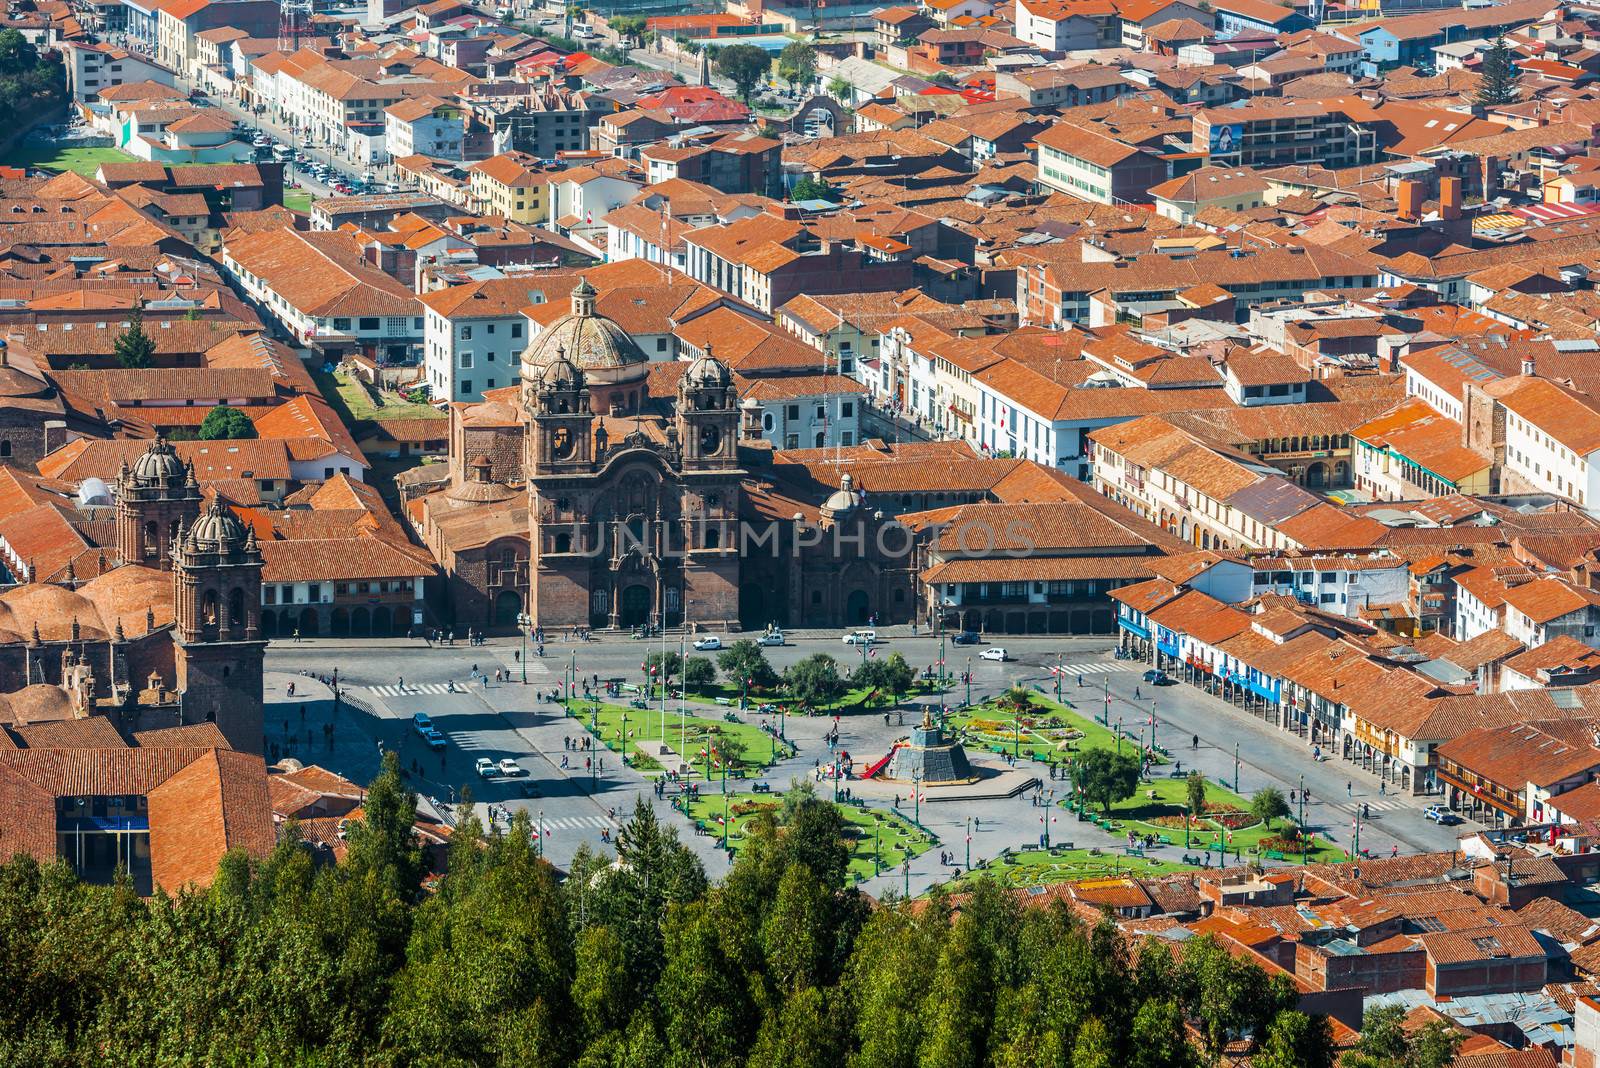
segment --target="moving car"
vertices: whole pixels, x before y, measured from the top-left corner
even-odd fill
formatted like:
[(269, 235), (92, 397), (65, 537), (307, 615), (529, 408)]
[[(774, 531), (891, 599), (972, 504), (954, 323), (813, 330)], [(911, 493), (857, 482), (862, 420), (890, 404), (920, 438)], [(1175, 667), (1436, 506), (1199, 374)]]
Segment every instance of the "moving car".
[(478, 758), (475, 762), (475, 771), (480, 777), (485, 779), (495, 777), (498, 773), (497, 767), (493, 761), (488, 758)]
[(871, 645), (877, 641), (875, 630), (857, 630), (845, 635), (843, 639), (844, 644), (851, 645)]
[(441, 751), (447, 747), (447, 738), (435, 728), (430, 727), (421, 733), (422, 738), (430, 750)]
[(526, 774), (525, 770), (519, 765), (515, 759), (509, 758), (503, 758), (499, 761), (498, 768), (501, 775), (512, 777), (520, 776)]
[(1009, 659), (1007, 650), (1001, 647), (992, 647), (982, 651), (979, 655), (979, 659), (989, 661), (1000, 662), (1004, 662)]
[(429, 732), (435, 730), (430, 716), (426, 713), (418, 712), (412, 718), (414, 729), (419, 736), (426, 737)]
[(719, 637), (715, 636), (709, 636), (697, 639), (693, 643), (693, 648), (698, 651), (713, 650), (717, 650), (722, 648), (722, 643)]
[(1164, 671), (1157, 669), (1150, 669), (1143, 673), (1142, 679), (1145, 683), (1158, 686), (1175, 685), (1176, 681)]
[(981, 639), (980, 633), (973, 631), (962, 631), (953, 635), (951, 638), (952, 643), (956, 645), (975, 645), (979, 643)]
[(1442, 826), (1452, 826), (1464, 823), (1463, 818), (1445, 806), (1439, 805), (1431, 805), (1424, 811), (1425, 818)]

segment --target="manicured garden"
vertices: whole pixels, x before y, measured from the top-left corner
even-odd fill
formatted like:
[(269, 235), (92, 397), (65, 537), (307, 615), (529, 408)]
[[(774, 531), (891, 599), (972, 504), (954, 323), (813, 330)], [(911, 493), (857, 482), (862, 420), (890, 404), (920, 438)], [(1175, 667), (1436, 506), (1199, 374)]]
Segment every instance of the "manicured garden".
[(412, 419), (443, 419), (439, 411), (428, 404), (408, 401), (399, 394), (386, 390), (378, 391), (382, 403), (375, 403), (371, 393), (362, 383), (353, 380), (343, 373), (336, 371), (330, 374), (316, 372), (312, 375), (322, 394), (340, 413), (347, 425), (366, 420), (377, 421)]
[[(775, 754), (782, 755), (786, 745), (754, 725), (736, 720), (719, 720), (690, 715), (682, 718), (670, 704), (665, 715), (665, 743), (692, 764), (696, 778), (718, 779), (722, 774), (722, 763), (726, 762), (730, 778), (743, 778), (760, 772), (774, 762)], [(607, 703), (596, 704), (579, 699), (569, 699), (566, 703), (569, 714), (586, 728), (591, 726), (609, 750), (626, 754), (629, 763), (644, 774), (655, 774), (663, 770), (653, 746), (641, 748), (645, 743), (662, 741), (663, 721), (659, 705), (642, 709)], [(707, 775), (707, 744), (723, 759), (713, 756)]]
[[(1130, 831), (1138, 838), (1151, 837), (1194, 854), (1206, 851), (1216, 852), (1226, 846), (1228, 853), (1244, 858), (1301, 860), (1300, 844), (1283, 836), (1284, 829), (1290, 827), (1292, 820), (1276, 820), (1271, 828), (1250, 812), (1250, 802), (1225, 787), (1208, 780), (1205, 788), (1206, 811), (1192, 820), (1185, 845), (1185, 817), (1188, 785), (1186, 778), (1161, 778), (1141, 783), (1133, 797), (1111, 805), (1109, 818), (1091, 805), (1088, 818), (1109, 833), (1122, 837)], [(1312, 862), (1334, 862), (1349, 859), (1345, 851), (1314, 835), (1307, 840), (1306, 858)]]
[[(1117, 749), (1116, 718), (1108, 728), (1068, 703), (1060, 703), (1036, 693), (1029, 693), (1032, 709), (1019, 715), (1004, 703), (1004, 696), (951, 714), (950, 723), (961, 731), (968, 745), (974, 748), (1064, 767), (1078, 750), (1092, 748)], [(1137, 753), (1142, 743), (1137, 726), (1124, 720), (1122, 747), (1124, 752)], [(1158, 754), (1158, 764), (1166, 759)]]
[(1009, 853), (982, 863), (950, 884), (951, 889), (960, 891), (976, 878), (988, 876), (1006, 886), (1022, 888), (1089, 879), (1122, 876), (1152, 877), (1183, 871), (1194, 870), (1194, 866), (1150, 858), (1123, 855), (1109, 849), (1059, 848), (1037, 849)]
[[(836, 806), (846, 825), (845, 832), (850, 855), (848, 871), (857, 883), (871, 878), (876, 874), (897, 872), (904, 861), (918, 857), (938, 843), (932, 834), (917, 827), (897, 812), (841, 803)], [(736, 855), (746, 842), (751, 823), (765, 813), (778, 811), (783, 802), (781, 796), (703, 792), (700, 798), (690, 803), (690, 815), (699, 829), (721, 838), (724, 830), (723, 817), (727, 813), (727, 841), (730, 852)]]

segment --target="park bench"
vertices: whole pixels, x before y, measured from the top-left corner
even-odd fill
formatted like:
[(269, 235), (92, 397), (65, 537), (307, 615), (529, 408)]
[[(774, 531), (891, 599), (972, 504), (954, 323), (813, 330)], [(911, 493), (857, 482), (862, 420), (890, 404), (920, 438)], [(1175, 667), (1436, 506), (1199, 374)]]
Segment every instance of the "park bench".
[(1145, 850), (1141, 847), (1126, 847), (1125, 852), (1127, 856), (1144, 857), (1145, 855)]
[(1267, 859), (1279, 861), (1283, 861), (1287, 859), (1285, 855), (1279, 851), (1273, 850), (1268, 850), (1265, 855)]
[(769, 783), (757, 781), (752, 788), (753, 792), (759, 794), (770, 794), (773, 790)]

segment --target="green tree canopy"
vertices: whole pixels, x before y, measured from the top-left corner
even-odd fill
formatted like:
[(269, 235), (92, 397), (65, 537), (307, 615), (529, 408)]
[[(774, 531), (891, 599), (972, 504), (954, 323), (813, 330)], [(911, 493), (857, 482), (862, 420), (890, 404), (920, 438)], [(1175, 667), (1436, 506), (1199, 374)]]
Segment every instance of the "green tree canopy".
[(1081, 790), (1087, 801), (1099, 805), (1107, 813), (1112, 805), (1133, 796), (1139, 786), (1140, 762), (1136, 755), (1100, 748), (1093, 748), (1080, 752), (1072, 768), (1074, 786)]
[(156, 349), (154, 341), (145, 331), (142, 324), (142, 309), (136, 305), (129, 314), (129, 325), (114, 343), (114, 353), (120, 366), (129, 369), (139, 369), (152, 367)]
[(802, 176), (793, 186), (790, 191), (790, 198), (796, 202), (812, 200), (832, 200), (834, 195), (832, 188), (824, 181), (808, 176)]
[(1205, 812), (1207, 779), (1200, 771), (1191, 771), (1186, 780), (1186, 800), (1188, 810), (1191, 816), (1200, 816)]
[(1291, 815), (1291, 811), (1282, 792), (1274, 786), (1267, 786), (1256, 793), (1250, 802), (1250, 812), (1270, 829), (1275, 822)]
[(217, 405), (208, 412), (198, 429), (198, 437), (202, 440), (225, 440), (252, 439), (257, 437), (257, 431), (250, 419), (239, 409), (226, 405)]
[(650, 675), (652, 682), (667, 683), (672, 679), (678, 677), (683, 667), (683, 659), (677, 651), (668, 651), (664, 652), (658, 651), (647, 654), (644, 661), (645, 672)]
[(791, 666), (784, 672), (783, 679), (786, 687), (796, 700), (805, 707), (816, 708), (827, 704), (835, 699), (842, 693), (844, 686), (837, 662), (830, 655), (823, 653), (814, 653)]
[(727, 681), (736, 686), (748, 685), (757, 689), (769, 689), (777, 684), (780, 678), (767, 659), (760, 645), (749, 639), (740, 639), (717, 654), (717, 664)]
[(1520, 96), (1515, 54), (1500, 34), (1482, 55), (1479, 70), (1480, 82), (1476, 98), (1479, 104), (1485, 106), (1500, 106), (1516, 102)]
[(683, 682), (687, 688), (700, 690), (710, 686), (716, 679), (716, 668), (709, 657), (693, 656), (687, 659), (683, 666)]
[(814, 47), (806, 41), (796, 41), (789, 43), (781, 52), (778, 59), (778, 73), (791, 87), (810, 84), (816, 77), (816, 52)]
[(718, 73), (734, 83), (738, 96), (748, 103), (757, 87), (767, 75), (771, 66), (770, 56), (764, 49), (754, 45), (736, 44), (722, 48), (716, 55), (715, 64)]

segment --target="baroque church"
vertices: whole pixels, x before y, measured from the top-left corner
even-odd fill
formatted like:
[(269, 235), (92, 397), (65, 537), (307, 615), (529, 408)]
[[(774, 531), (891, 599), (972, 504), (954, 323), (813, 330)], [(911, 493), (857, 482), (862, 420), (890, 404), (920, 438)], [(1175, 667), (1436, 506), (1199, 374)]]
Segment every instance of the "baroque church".
[(71, 565), (60, 582), (36, 582), (29, 560), (6, 560), (12, 585), (0, 591), (0, 718), (15, 725), (106, 715), (122, 733), (213, 722), (236, 751), (260, 754), (263, 748), (263, 662), (266, 643), (260, 631), (262, 557), (254, 535), (219, 499), (205, 506), (193, 468), (180, 460), (170, 443), (158, 438), (132, 463), (121, 468), (114, 491), (115, 557), (102, 552), (81, 581)]
[[(914, 560), (907, 554), (888, 560), (875, 551), (874, 527), (895, 522), (866, 506), (827, 464), (785, 462), (761, 437), (760, 407), (741, 401), (735, 376), (708, 348), (692, 360), (652, 363), (624, 329), (595, 310), (596, 290), (584, 280), (571, 293), (571, 310), (534, 336), (521, 358), (520, 385), (486, 392), (484, 401), (452, 405), (449, 474), (444, 486), (410, 496), (406, 510), (443, 567), (448, 606), (457, 626), (509, 629), (523, 613), (544, 630), (692, 625), (721, 629), (758, 628), (768, 623), (817, 626), (909, 621), (914, 610)], [(820, 535), (856, 527), (843, 543)]]

